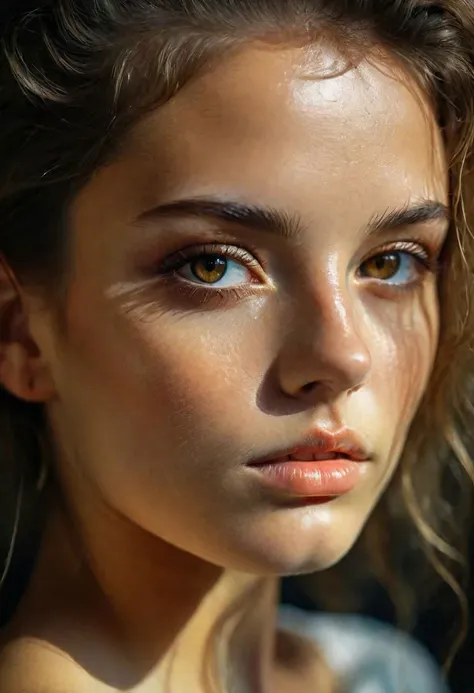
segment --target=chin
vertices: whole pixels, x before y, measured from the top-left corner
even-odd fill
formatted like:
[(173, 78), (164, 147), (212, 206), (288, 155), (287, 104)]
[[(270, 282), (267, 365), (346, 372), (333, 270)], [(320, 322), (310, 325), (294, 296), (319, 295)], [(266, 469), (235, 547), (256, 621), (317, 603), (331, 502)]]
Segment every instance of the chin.
[(245, 572), (268, 577), (286, 577), (310, 574), (326, 570), (330, 568), (342, 560), (352, 547), (352, 543), (344, 550), (333, 550), (315, 551), (307, 555), (302, 555), (301, 551), (296, 552), (289, 547), (274, 546), (271, 551), (267, 551), (264, 555), (258, 556), (252, 555), (242, 556), (228, 563), (223, 567)]
[(341, 550), (335, 550), (329, 547), (327, 549), (315, 551), (307, 555), (301, 555), (301, 552), (281, 551), (279, 556), (273, 553), (270, 562), (267, 555), (266, 561), (262, 562), (262, 568), (264, 573), (279, 577), (287, 577), (314, 573), (326, 570), (332, 567), (341, 561), (351, 549), (354, 543)]
[(226, 555), (227, 560), (218, 562), (228, 568), (268, 576), (286, 576), (307, 574), (329, 569), (343, 559), (352, 548), (357, 540), (364, 525), (365, 516), (347, 518), (346, 513), (323, 515), (318, 512), (310, 512), (306, 509), (300, 513), (294, 510), (275, 517), (271, 521), (259, 523), (228, 543), (229, 548), (233, 543), (232, 556)]

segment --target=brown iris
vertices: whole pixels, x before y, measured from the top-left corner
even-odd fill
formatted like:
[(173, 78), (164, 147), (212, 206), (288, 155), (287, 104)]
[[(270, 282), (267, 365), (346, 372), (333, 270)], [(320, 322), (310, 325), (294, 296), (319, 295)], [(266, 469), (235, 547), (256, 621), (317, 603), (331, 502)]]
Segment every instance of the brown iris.
[(365, 261), (361, 266), (360, 271), (363, 276), (373, 278), (373, 279), (384, 280), (390, 279), (396, 275), (400, 268), (401, 264), (401, 259), (399, 253), (385, 253), (383, 254), (377, 255)]
[(217, 282), (223, 278), (227, 270), (227, 259), (221, 255), (213, 254), (203, 254), (196, 258), (191, 264), (191, 271), (198, 280), (204, 283), (213, 284)]

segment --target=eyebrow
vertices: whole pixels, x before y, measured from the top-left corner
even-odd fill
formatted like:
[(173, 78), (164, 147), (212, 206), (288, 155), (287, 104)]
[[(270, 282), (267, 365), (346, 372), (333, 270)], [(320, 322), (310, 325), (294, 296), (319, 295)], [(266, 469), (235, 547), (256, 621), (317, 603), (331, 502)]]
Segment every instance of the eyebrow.
[(436, 200), (422, 200), (398, 210), (387, 210), (382, 214), (373, 216), (367, 228), (368, 235), (376, 234), (383, 231), (389, 231), (438, 220), (448, 222), (451, 220), (451, 211), (448, 205)]
[[(285, 238), (294, 238), (300, 234), (304, 226), (299, 216), (269, 207), (264, 207), (216, 198), (191, 198), (169, 202), (142, 213), (136, 222), (140, 223), (161, 218), (174, 217), (186, 217), (217, 220), (235, 224), (255, 230), (273, 234)], [(365, 230), (366, 235), (371, 235), (386, 231), (390, 231), (438, 220), (449, 221), (451, 216), (449, 207), (440, 201), (432, 200), (422, 200), (397, 210), (389, 210), (373, 216)]]
[(158, 206), (141, 215), (138, 220), (139, 222), (157, 218), (176, 217), (184, 217), (205, 218), (237, 224), (256, 230), (274, 234), (281, 237), (290, 238), (299, 235), (303, 225), (297, 215), (292, 215), (270, 207), (263, 207), (217, 198), (192, 198), (175, 201)]

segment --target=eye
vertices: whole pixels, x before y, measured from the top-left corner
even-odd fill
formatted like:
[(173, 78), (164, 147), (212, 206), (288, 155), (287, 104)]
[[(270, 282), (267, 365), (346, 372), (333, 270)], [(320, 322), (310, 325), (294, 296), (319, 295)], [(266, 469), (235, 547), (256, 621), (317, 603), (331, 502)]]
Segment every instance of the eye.
[(197, 256), (177, 270), (178, 274), (189, 281), (201, 284), (216, 286), (220, 288), (246, 283), (251, 279), (249, 270), (238, 261), (230, 258), (222, 254), (204, 253)]
[(398, 285), (409, 284), (417, 279), (421, 271), (421, 265), (426, 263), (427, 258), (420, 248), (417, 253), (397, 250), (392, 250), (380, 253), (369, 258), (362, 263), (359, 269), (359, 273), (362, 277), (376, 280), (393, 285)]
[(166, 259), (161, 268), (163, 274), (172, 273), (175, 277), (183, 279), (197, 287), (216, 289), (222, 289), (243, 288), (243, 285), (256, 284), (265, 284), (263, 267), (255, 256), (243, 248), (231, 245), (208, 244), (201, 246), (186, 248)]

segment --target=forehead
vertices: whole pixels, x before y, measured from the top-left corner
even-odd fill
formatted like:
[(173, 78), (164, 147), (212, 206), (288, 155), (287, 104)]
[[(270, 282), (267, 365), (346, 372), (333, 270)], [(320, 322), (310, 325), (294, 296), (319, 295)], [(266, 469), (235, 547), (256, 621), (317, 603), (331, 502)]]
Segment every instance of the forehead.
[(314, 56), (303, 48), (292, 49), (249, 47), (238, 53), (226, 56), (216, 65), (195, 77), (170, 101), (139, 124), (124, 144), (121, 159), (96, 179), (96, 190), (101, 196), (104, 215), (109, 189), (114, 189), (110, 201), (115, 214), (140, 211), (162, 202), (182, 196), (214, 195), (254, 201), (294, 211), (307, 217), (307, 221), (347, 228), (350, 213), (351, 225), (364, 224), (369, 216), (395, 206), (407, 204), (413, 198), (437, 197), (445, 200), (447, 192), (447, 174), (442, 141), (428, 97), (408, 74), (387, 58), (362, 61), (358, 66), (329, 76), (327, 65), (337, 64), (337, 57), (322, 48)]

